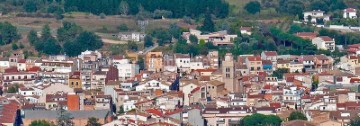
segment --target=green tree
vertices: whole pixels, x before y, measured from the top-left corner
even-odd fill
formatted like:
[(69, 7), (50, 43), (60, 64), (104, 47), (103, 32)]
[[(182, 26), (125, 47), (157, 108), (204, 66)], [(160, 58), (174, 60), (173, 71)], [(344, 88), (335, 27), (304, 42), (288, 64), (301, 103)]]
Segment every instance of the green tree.
[(13, 84), (15, 85), (12, 85), (8, 88), (7, 93), (17, 93), (18, 91), (19, 85), (17, 84)]
[(125, 24), (120, 24), (117, 28), (122, 32), (128, 31), (129, 29), (127, 25)]
[(144, 47), (149, 47), (154, 45), (153, 40), (153, 38), (151, 36), (147, 35), (146, 35), (144, 39)]
[(79, 43), (73, 42), (68, 42), (70, 41), (66, 42), (65, 42), (63, 46), (64, 46), (64, 51), (66, 55), (72, 57), (77, 56), (81, 54), (82, 50), (79, 49), (81, 49), (81, 45), (77, 44)]
[(298, 32), (302, 32), (302, 27), (300, 25), (294, 24), (292, 25), (291, 25), (288, 32), (291, 34), (297, 33)]
[(241, 121), (242, 122), (240, 122), (242, 126), (280, 126), (282, 121), (279, 116), (273, 115), (265, 115), (257, 113), (254, 114), (245, 116)]
[(92, 117), (88, 118), (88, 120), (86, 126), (101, 126), (101, 125), (98, 121), (98, 119), (94, 117)]
[(272, 75), (273, 77), (277, 77), (279, 79), (283, 79), (283, 75), (286, 73), (289, 73), (289, 69), (285, 68), (280, 68), (276, 70), (275, 70)]
[(0, 36), (2, 44), (1, 42), (0, 44), (4, 45), (5, 44), (10, 44), (11, 42), (19, 40), (21, 36), (18, 33), (17, 28), (10, 23), (8, 22), (3, 22), (5, 23), (0, 23)]
[(120, 2), (119, 9), (120, 14), (128, 15), (129, 10), (129, 6), (127, 2), (123, 0)]
[(177, 38), (175, 39), (179, 39), (181, 36), (182, 32), (180, 28), (179, 28), (177, 24), (173, 23), (175, 24), (171, 24), (169, 28), (169, 30), (168, 30), (172, 37)]
[(41, 34), (41, 39), (40, 37), (41, 41), (43, 41), (44, 42), (52, 38), (53, 38), (51, 34), (51, 30), (48, 24), (47, 24), (43, 26)]
[(189, 37), (190, 42), (194, 44), (198, 44), (198, 42), (199, 42), (197, 37), (196, 36), (191, 34)]
[(19, 48), (17, 44), (16, 43), (12, 43), (12, 50), (17, 50)]
[(70, 113), (66, 112), (66, 109), (65, 111), (62, 105), (60, 105), (58, 109), (57, 125), (60, 126), (72, 126), (75, 124), (72, 122), (72, 118)]
[(329, 6), (322, 0), (316, 0), (312, 2), (311, 1), (310, 8), (312, 10), (321, 10), (327, 12), (329, 10)]
[(77, 36), (82, 32), (83, 32), (83, 29), (79, 26), (74, 23), (69, 22), (65, 21), (64, 20), (62, 27), (58, 28), (57, 31), (57, 38), (59, 42), (74, 41)]
[(302, 112), (298, 111), (293, 111), (295, 112), (292, 112), (288, 118), (289, 121), (294, 120), (307, 120), (307, 118)]
[(29, 42), (31, 43), (29, 44), (33, 44), (32, 45), (39, 41), (39, 37), (38, 39), (36, 31), (32, 29), (29, 33), (27, 37)]
[(128, 41), (127, 45), (128, 49), (129, 50), (134, 51), (138, 51), (138, 44), (137, 46), (136, 42), (132, 41)]
[(25, 47), (21, 42), (19, 45), (20, 50), (21, 49), (25, 48)]
[(80, 46), (81, 44), (81, 51), (90, 50), (95, 50), (100, 49), (103, 45), (103, 43), (100, 37), (95, 34), (96, 33), (90, 32), (85, 31), (81, 33), (80, 33), (78, 37), (77, 36), (76, 41)]
[(254, 14), (259, 13), (261, 9), (261, 5), (260, 2), (256, 1), (252, 1), (248, 3), (244, 6), (244, 9), (249, 13)]
[(360, 117), (357, 117), (353, 119), (352, 118), (349, 124), (347, 125), (350, 126), (360, 126)]
[(319, 82), (318, 79), (314, 78), (316, 77), (314, 75), (312, 78), (312, 91), (316, 90), (318, 86)]
[(23, 5), (23, 9), (27, 12), (36, 12), (38, 8), (38, 2), (37, 4), (36, 0), (26, 0), (25, 4)]
[(122, 104), (120, 107), (120, 109), (118, 113), (121, 114), (125, 113), (123, 106)]
[(34, 120), (36, 121), (32, 121), (30, 124), (30, 126), (57, 126), (55, 124), (48, 122), (44, 120)]
[(43, 49), (43, 53), (50, 55), (55, 55), (60, 54), (61, 48), (61, 47), (57, 41), (56, 39), (52, 38), (48, 39), (44, 44)]
[(206, 14), (205, 17), (203, 24), (203, 26), (201, 28), (202, 31), (209, 32), (214, 32), (215, 31), (215, 27), (213, 26), (215, 26), (211, 16), (211, 14)]
[(152, 36), (153, 36), (157, 39), (157, 43), (161, 46), (167, 43), (170, 43), (172, 38), (172, 37), (169, 31), (164, 29), (157, 29), (152, 32)]
[[(137, 63), (138, 65), (139, 63), (139, 68), (140, 70), (144, 70), (145, 69), (145, 65), (144, 58), (143, 57), (139, 57), (139, 59)], [(122, 108), (122, 107), (121, 106), (121, 108)], [(121, 109), (120, 108), (120, 110), (121, 110)]]

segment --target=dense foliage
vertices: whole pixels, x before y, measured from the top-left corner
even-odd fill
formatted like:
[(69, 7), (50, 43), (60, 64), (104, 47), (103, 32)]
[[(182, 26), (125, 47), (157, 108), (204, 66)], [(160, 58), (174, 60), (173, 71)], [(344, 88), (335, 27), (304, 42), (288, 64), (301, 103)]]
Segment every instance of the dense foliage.
[(303, 10), (304, 11), (321, 10), (326, 12), (330, 11), (341, 10), (346, 8), (347, 6), (344, 1), (345, 0), (279, 0), (279, 1), (276, 8), (278, 12), (282, 13), (286, 13), (299, 16), (300, 17), (302, 17)]
[(48, 121), (42, 120), (34, 120), (36, 121), (32, 121), (30, 124), (30, 126), (55, 126), (55, 124), (47, 122)]
[(41, 33), (41, 37), (38, 37), (35, 31), (30, 31), (28, 35), (28, 39), (30, 43), (34, 46), (37, 51), (44, 53), (48, 55), (55, 55), (59, 54), (63, 52), (67, 55), (70, 56), (75, 56), (79, 55), (82, 51), (89, 50), (95, 50), (100, 49), (103, 45), (101, 38), (94, 33), (92, 32), (83, 31), (81, 27), (73, 23), (67, 22), (63, 22), (63, 26), (58, 29), (57, 32), (57, 39), (52, 36), (50, 27), (47, 25), (44, 26)]
[(254, 114), (245, 116), (241, 121), (241, 125), (246, 126), (280, 126), (282, 121), (279, 116), (273, 115), (265, 115), (257, 113)]
[(90, 12), (96, 14), (104, 13), (107, 15), (120, 14), (118, 13), (124, 14), (128, 14), (135, 15), (142, 11), (154, 12), (157, 10), (158, 13), (165, 10), (172, 13), (170, 17), (176, 18), (180, 18), (186, 16), (197, 17), (205, 12), (209, 12), (213, 14), (218, 17), (223, 18), (227, 16), (229, 9), (229, 5), (222, 0), (178, 0), (174, 5), (174, 1), (168, 0), (65, 0), (65, 4), (64, 7), (66, 11), (77, 11)]
[(10, 23), (8, 22), (0, 22), (0, 45), (10, 44), (11, 42), (19, 40), (21, 37), (17, 30), (17, 28)]
[(254, 14), (259, 13), (261, 9), (261, 5), (260, 2), (256, 1), (252, 1), (248, 3), (247, 3), (244, 8), (248, 13)]
[(353, 119), (352, 118), (349, 124), (347, 125), (350, 126), (359, 126), (360, 124), (360, 117), (357, 117)]
[(94, 117), (92, 117), (88, 118), (88, 120), (86, 126), (101, 126), (101, 124), (97, 121), (100, 120)]
[(295, 112), (290, 113), (290, 116), (288, 118), (289, 121), (294, 120), (307, 120), (307, 118), (302, 112), (298, 111), (293, 111)]

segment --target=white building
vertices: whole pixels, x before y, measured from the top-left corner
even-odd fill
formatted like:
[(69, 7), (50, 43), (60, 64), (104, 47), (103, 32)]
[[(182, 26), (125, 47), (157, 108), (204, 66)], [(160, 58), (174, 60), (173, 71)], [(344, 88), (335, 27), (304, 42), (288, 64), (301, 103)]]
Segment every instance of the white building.
[(33, 88), (19, 88), (18, 91), (19, 94), (23, 96), (30, 96), (35, 95), (35, 92)]
[(304, 12), (304, 20), (306, 23), (309, 19), (309, 15), (311, 18), (311, 22), (316, 23), (316, 19), (323, 19), (324, 21), (328, 21), (330, 20), (330, 16), (324, 14), (324, 11), (318, 10), (314, 10), (312, 11)]
[(122, 59), (120, 60), (114, 60), (113, 62), (114, 68), (115, 66), (118, 70), (119, 79), (122, 80), (126, 80), (126, 79), (134, 77), (135, 75), (139, 73), (139, 69), (140, 69), (138, 64), (135, 64), (131, 63), (129, 59)]
[(153, 80), (147, 81), (144, 83), (142, 83), (137, 86), (136, 87), (136, 91), (150, 90), (154, 90), (158, 89), (167, 91), (171, 88), (169, 88), (171, 84), (170, 84), (156, 80), (155, 79)]
[(102, 58), (102, 54), (96, 50), (97, 51), (91, 51), (87, 50), (83, 52), (81, 52), (81, 54), (77, 57), (83, 60), (87, 57), (93, 56), (97, 58), (95, 59), (99, 59)]
[(316, 45), (318, 50), (319, 49), (334, 51), (335, 49), (335, 41), (334, 39), (327, 36), (321, 36), (317, 37), (313, 39), (312, 40), (312, 44)]
[(66, 61), (50, 60), (44, 60), (43, 59), (42, 64), (40, 67), (42, 71), (50, 72), (67, 73), (71, 73), (74, 68), (73, 64), (74, 65), (73, 61)]
[(132, 110), (136, 108), (135, 103), (138, 101), (132, 100), (128, 100), (123, 103), (123, 108), (124, 112), (126, 112)]
[(139, 83), (135, 81), (124, 81), (126, 82), (121, 82), (120, 84), (120, 88), (124, 91), (131, 91), (135, 90), (135, 88)]
[(118, 38), (124, 41), (134, 41), (136, 42), (143, 41), (146, 35), (147, 34), (142, 33), (134, 32), (130, 33), (120, 33), (118, 34)]
[(185, 71), (190, 70), (190, 65), (191, 59), (189, 54), (177, 54), (173, 55), (175, 56), (175, 63), (178, 68), (182, 71)]
[(20, 59), (22, 60), (18, 60), (17, 65), (18, 72), (19, 71), (26, 71), (27, 69), (26, 64), (26, 60), (24, 59)]
[(190, 39), (189, 41), (190, 35), (194, 35), (198, 38), (199, 42), (201, 40), (205, 40), (205, 42), (211, 42), (215, 45), (233, 45), (232, 40), (238, 36), (236, 35), (229, 35), (226, 30), (215, 32), (207, 34), (202, 34), (202, 32), (198, 30), (192, 29), (191, 28), (189, 32), (184, 32), (181, 36), (187, 40), (187, 43), (190, 43)]
[(251, 35), (252, 33), (252, 28), (250, 27), (241, 27), (240, 30), (241, 34), (244, 35)]
[(190, 62), (190, 68), (191, 70), (204, 69), (205, 68), (203, 62)]
[(10, 63), (9, 60), (5, 59), (4, 60), (0, 60), (0, 68), (5, 68), (3, 69), (8, 68), (10, 67)]
[(344, 9), (343, 12), (343, 18), (353, 18), (351, 19), (357, 18), (357, 14), (356, 9), (352, 8), (346, 8), (348, 9)]

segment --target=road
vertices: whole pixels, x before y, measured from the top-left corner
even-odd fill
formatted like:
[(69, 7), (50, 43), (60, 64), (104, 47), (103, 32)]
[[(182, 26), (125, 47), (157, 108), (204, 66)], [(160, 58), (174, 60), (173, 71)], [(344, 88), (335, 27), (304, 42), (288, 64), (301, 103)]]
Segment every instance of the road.
[[(148, 52), (151, 52), (153, 50), (158, 47), (158, 44), (156, 43), (154, 44), (154, 46), (148, 47), (147, 48), (144, 48), (144, 50), (142, 51), (142, 55), (144, 55), (147, 54)], [(139, 52), (141, 52), (139, 51)], [(140, 54), (140, 53), (139, 54)]]

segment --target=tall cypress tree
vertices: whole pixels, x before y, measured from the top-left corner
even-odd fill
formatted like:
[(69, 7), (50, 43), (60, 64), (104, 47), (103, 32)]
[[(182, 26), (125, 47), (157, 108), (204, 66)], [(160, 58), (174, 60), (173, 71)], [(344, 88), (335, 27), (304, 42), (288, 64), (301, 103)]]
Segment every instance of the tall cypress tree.
[(209, 32), (214, 32), (215, 31), (214, 24), (213, 20), (212, 19), (211, 14), (207, 13), (205, 16), (205, 21), (204, 19), (203, 25), (201, 29), (202, 31)]

